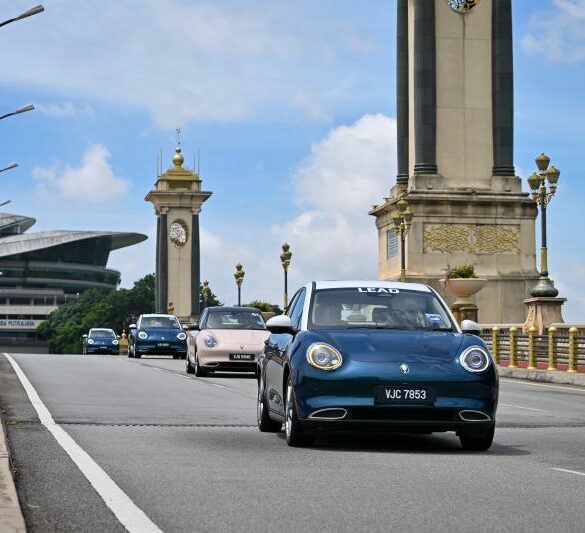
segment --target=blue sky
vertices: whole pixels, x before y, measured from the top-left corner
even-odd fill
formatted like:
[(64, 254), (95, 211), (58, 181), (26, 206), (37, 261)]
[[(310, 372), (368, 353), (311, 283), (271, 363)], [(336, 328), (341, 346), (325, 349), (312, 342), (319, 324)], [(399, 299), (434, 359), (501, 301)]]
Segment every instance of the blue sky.
[[(377, 272), (376, 230), (367, 209), (389, 191), (395, 179), (395, 9), (392, 0), (246, 1), (137, 0), (113, 1), (46, 0), (46, 13), (0, 28), (0, 111), (6, 112), (32, 101), (38, 110), (0, 122), (2, 157), (0, 164), (19, 161), (19, 168), (2, 174), (2, 198), (13, 199), (9, 211), (37, 217), (36, 229), (96, 229), (137, 231), (154, 236), (155, 220), (151, 205), (143, 201), (156, 178), (156, 157), (162, 149), (165, 166), (171, 166), (175, 127), (182, 127), (182, 146), (188, 166), (200, 149), (203, 186), (214, 193), (202, 212), (202, 275), (224, 302), (235, 302), (234, 265), (241, 260), (246, 272), (242, 297), (281, 302), (280, 244), (286, 240), (292, 244), (291, 287), (313, 278), (375, 277)], [(585, 193), (579, 165), (585, 144), (585, 100), (581, 95), (585, 77), (585, 0), (514, 0), (515, 83), (516, 95), (515, 163), (523, 178), (534, 169), (533, 158), (545, 150), (562, 173), (558, 195), (549, 208), (550, 272), (566, 298), (565, 317), (585, 323), (585, 242), (579, 238), (580, 199)], [(122, 271), (124, 287), (154, 269), (154, 239), (111, 255), (110, 266)], [(3, 3), (0, 18), (8, 18), (30, 7), (30, 0)]]

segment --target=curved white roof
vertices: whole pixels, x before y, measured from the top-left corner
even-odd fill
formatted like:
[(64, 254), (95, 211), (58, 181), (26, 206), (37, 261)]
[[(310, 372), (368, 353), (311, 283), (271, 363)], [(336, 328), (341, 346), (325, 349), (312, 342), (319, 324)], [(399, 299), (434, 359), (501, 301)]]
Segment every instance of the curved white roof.
[(48, 231), (26, 234), (8, 235), (0, 239), (0, 257), (5, 257), (48, 248), (77, 241), (102, 237), (112, 237), (111, 251), (141, 242), (147, 239), (147, 236), (139, 233), (86, 231), (73, 231), (57, 230), (55, 231)]

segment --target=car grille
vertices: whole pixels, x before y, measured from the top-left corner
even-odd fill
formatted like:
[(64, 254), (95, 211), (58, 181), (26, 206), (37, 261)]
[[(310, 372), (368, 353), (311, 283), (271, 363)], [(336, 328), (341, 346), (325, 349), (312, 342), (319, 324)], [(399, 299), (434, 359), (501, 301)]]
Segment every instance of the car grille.
[(366, 407), (362, 408), (357, 408), (349, 409), (349, 418), (356, 420), (371, 421), (369, 420), (384, 421), (443, 421), (448, 422), (456, 420), (456, 411), (452, 409), (415, 407), (417, 408), (395, 408)]

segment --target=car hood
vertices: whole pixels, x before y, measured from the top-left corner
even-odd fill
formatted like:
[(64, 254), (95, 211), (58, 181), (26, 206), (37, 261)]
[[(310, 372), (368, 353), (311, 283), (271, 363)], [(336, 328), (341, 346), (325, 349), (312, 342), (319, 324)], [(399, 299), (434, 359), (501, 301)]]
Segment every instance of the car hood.
[(363, 331), (350, 330), (328, 330), (318, 332), (321, 339), (331, 344), (339, 350), (343, 356), (348, 356), (354, 361), (373, 362), (427, 363), (432, 364), (452, 362), (460, 349), (463, 335), (457, 333), (432, 331), (418, 331), (374, 330)]
[(177, 335), (183, 331), (181, 329), (153, 328), (146, 328), (139, 330), (146, 332), (148, 336), (148, 339), (155, 340), (177, 340)]
[(270, 333), (266, 330), (253, 330), (221, 329), (208, 329), (201, 333), (212, 334), (218, 341), (224, 344), (251, 344), (255, 345), (262, 344), (268, 337)]

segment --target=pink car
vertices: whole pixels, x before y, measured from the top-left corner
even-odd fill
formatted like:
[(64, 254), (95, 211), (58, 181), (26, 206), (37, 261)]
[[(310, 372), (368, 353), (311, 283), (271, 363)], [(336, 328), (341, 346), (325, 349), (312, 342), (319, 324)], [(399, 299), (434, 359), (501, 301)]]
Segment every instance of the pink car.
[(223, 307), (219, 306), (205, 309), (200, 319), (199, 326), (188, 334), (188, 344), (186, 364), (186, 372), (201, 377), (207, 376), (211, 371), (235, 371), (256, 372), (258, 356), (263, 352), (265, 341), (269, 335), (261, 312), (255, 308), (241, 307)]

